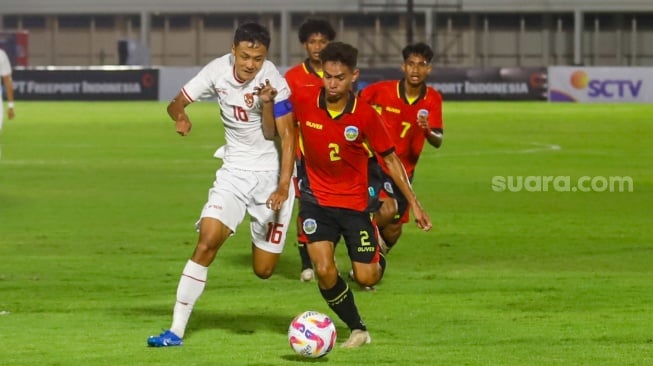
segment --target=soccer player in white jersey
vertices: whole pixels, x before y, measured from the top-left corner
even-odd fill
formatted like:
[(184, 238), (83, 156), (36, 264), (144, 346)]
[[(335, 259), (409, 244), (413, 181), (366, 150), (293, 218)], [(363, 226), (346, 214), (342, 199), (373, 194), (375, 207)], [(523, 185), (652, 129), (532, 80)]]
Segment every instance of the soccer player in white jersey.
[(226, 137), (226, 145), (217, 150), (216, 155), (223, 158), (223, 165), (216, 173), (216, 178), (198, 222), (199, 238), (193, 254), (184, 267), (178, 286), (171, 327), (159, 335), (148, 337), (147, 344), (153, 347), (182, 346), (186, 326), (195, 302), (204, 290), (208, 268), (222, 245), (243, 220), (246, 212), (251, 216), (252, 263), (255, 274), (262, 279), (269, 278), (273, 272), (283, 249), (292, 213), (294, 190), (290, 188), (294, 164), (295, 142), (294, 122), (289, 98), (290, 92), (287, 84), (272, 62), (265, 60), (271, 39), (268, 30), (257, 23), (244, 23), (235, 32), (231, 52), (210, 62), (192, 79), (183, 88), (168, 106), (167, 111), (176, 124), (176, 132), (185, 137), (191, 131), (191, 123), (184, 109), (190, 103), (200, 100), (218, 101)]
[[(14, 119), (14, 100), (12, 79), (11, 77), (12, 71), (12, 67), (9, 59), (7, 55), (4, 50), (0, 49), (0, 75), (7, 97), (7, 108), (8, 110), (7, 115), (9, 119)], [(2, 94), (0, 91), (0, 132), (2, 129), (4, 116), (4, 112), (2, 109)]]

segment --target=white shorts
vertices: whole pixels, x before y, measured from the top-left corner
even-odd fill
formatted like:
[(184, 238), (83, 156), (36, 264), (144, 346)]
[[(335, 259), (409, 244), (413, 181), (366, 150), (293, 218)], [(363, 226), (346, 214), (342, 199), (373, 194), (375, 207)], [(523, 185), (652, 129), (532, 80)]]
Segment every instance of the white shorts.
[(261, 171), (248, 171), (221, 167), (216, 173), (216, 180), (208, 193), (208, 200), (201, 212), (201, 218), (208, 217), (217, 219), (235, 233), (236, 229), (243, 220), (246, 212), (250, 215), (251, 242), (257, 247), (271, 253), (281, 253), (284, 247), (287, 232), (293, 212), (294, 196), (294, 189), (290, 188), (288, 193), (289, 197), (283, 204), (279, 211), (271, 210), (266, 206), (266, 202), (271, 194), (277, 189), (279, 176), (277, 172)]

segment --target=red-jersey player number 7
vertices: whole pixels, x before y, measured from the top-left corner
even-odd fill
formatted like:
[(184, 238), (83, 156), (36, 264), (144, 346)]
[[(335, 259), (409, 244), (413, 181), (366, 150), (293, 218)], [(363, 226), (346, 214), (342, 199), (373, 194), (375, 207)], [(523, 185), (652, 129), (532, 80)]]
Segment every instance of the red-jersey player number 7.
[(405, 138), (407, 133), (411, 126), (411, 124), (410, 122), (402, 121), (401, 124), (403, 126), (402, 130), (400, 134), (400, 138)]

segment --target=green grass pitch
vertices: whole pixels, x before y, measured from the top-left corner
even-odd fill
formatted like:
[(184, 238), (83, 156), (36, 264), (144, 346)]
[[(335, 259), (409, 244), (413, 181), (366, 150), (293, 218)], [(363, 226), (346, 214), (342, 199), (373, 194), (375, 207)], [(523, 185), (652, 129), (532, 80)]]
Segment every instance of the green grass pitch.
[[(161, 102), (17, 102), (16, 119), (4, 122), (0, 171), (0, 365), (297, 365), (312, 363), (338, 365), (653, 365), (653, 234), (651, 216), (653, 202), (652, 105), (635, 105), (445, 102), (445, 143), (439, 151), (426, 146), (413, 185), (436, 227), (425, 234), (410, 224), (388, 260), (388, 272), (375, 293), (354, 289), (358, 306), (372, 334), (373, 344), (354, 350), (335, 349), (322, 360), (304, 360), (293, 354), (286, 340), (287, 325), (297, 313), (313, 309), (333, 315), (321, 298), (314, 283), (301, 283), (293, 230), (274, 277), (264, 282), (252, 275), (247, 225), (229, 240), (210, 269), (206, 291), (196, 305), (183, 348), (147, 349), (146, 337), (169, 327), (178, 277), (197, 240), (193, 226), (219, 163), (211, 154), (224, 141), (215, 105), (193, 104), (188, 111), (194, 125), (189, 137), (177, 136)], [(600, 185), (592, 192), (544, 190), (533, 180), (521, 189), (494, 191), (493, 177), (569, 177), (572, 185), (581, 177), (601, 178), (630, 176), (633, 191), (611, 192)], [(336, 318), (341, 342), (349, 335), (345, 325)], [(344, 272), (350, 268), (341, 248), (337, 259)]]

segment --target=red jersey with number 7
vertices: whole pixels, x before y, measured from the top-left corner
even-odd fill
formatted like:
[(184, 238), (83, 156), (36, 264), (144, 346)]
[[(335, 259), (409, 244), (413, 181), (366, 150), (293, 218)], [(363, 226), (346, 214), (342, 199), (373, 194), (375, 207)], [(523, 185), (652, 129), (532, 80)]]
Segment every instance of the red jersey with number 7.
[(327, 109), (324, 88), (307, 88), (293, 94), (292, 101), (300, 132), (299, 142), (303, 167), (303, 175), (300, 180), (301, 199), (311, 201), (322, 206), (344, 208), (364, 212), (368, 205), (368, 152), (364, 146), (365, 141), (382, 157), (394, 152), (394, 146), (380, 116), (370, 105), (362, 102), (354, 95), (350, 94), (346, 107), (338, 116), (332, 117)]
[(429, 126), (431, 130), (438, 130), (442, 132), (443, 125), (442, 118), (442, 98), (439, 92), (432, 88), (425, 85), (418, 97), (412, 101), (407, 100), (405, 94), (404, 79), (397, 81), (383, 81), (372, 84), (360, 91), (359, 98), (365, 102), (374, 106), (377, 111), (381, 114), (396, 148), (396, 152), (405, 167), (408, 176), (412, 177), (426, 139), (424, 131), (418, 124), (418, 115), (420, 111), (428, 115)]

